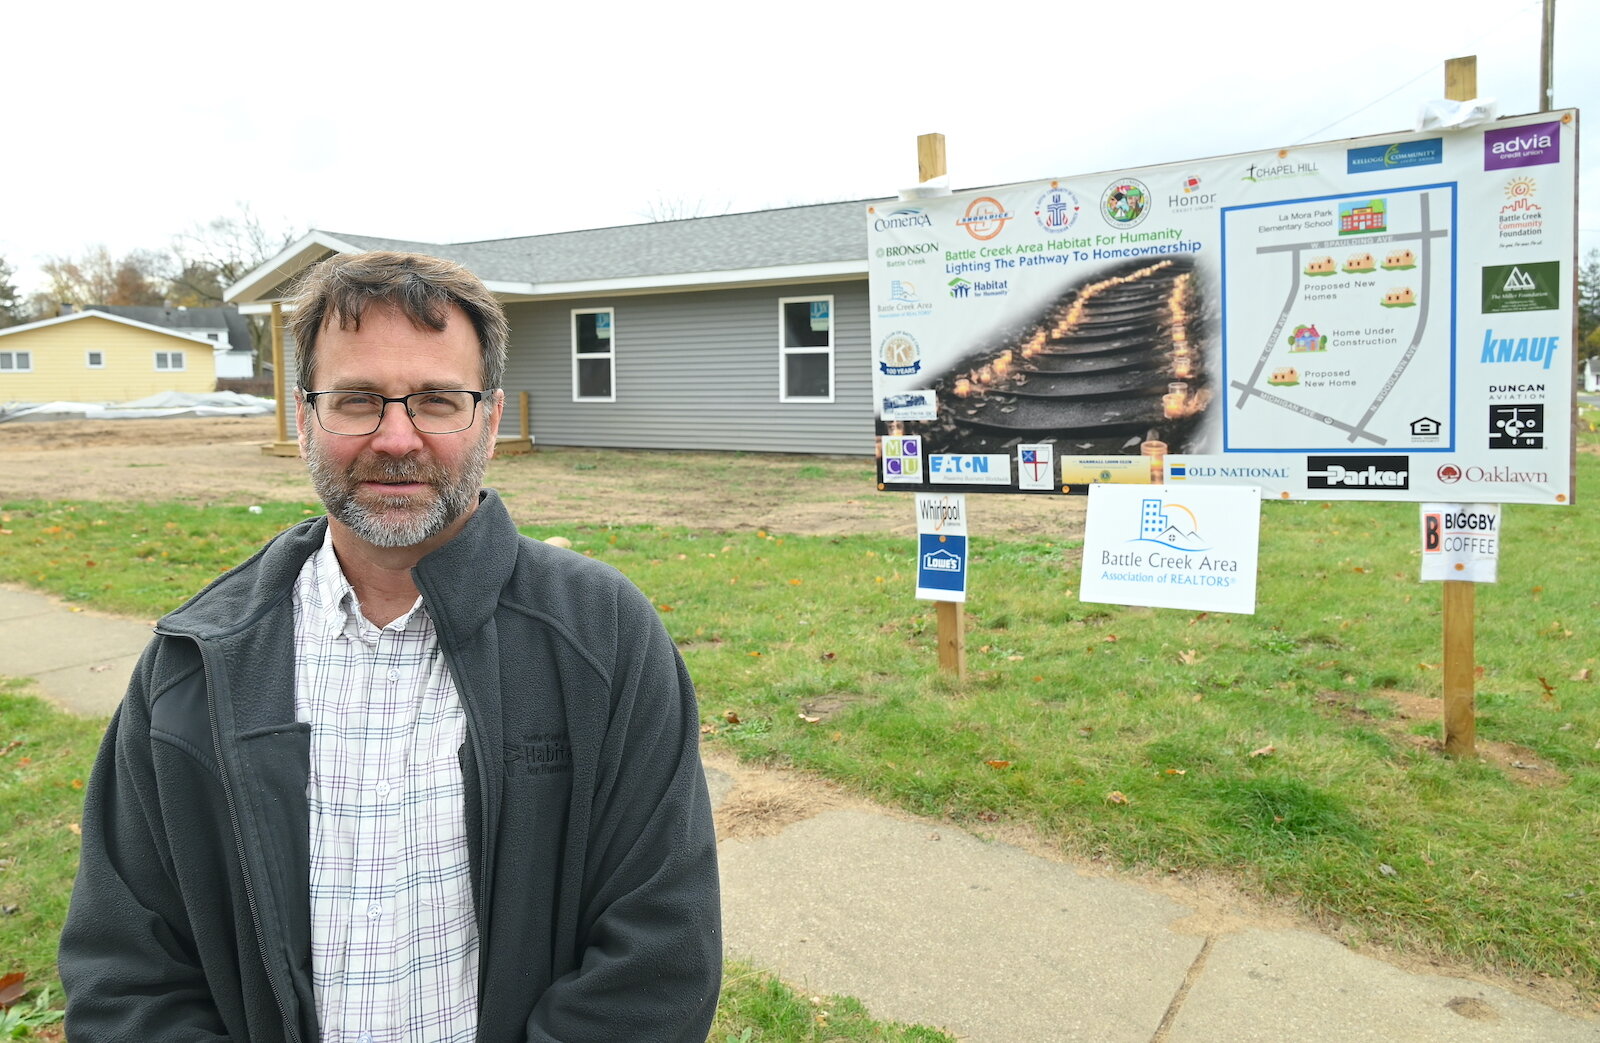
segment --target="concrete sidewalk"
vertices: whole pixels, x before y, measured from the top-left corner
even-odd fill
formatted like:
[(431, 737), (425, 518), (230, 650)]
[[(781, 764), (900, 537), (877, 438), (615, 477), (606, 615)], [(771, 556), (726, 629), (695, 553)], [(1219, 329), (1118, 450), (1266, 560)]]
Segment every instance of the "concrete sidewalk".
[[(1213, 914), (1142, 885), (1100, 876), (950, 827), (860, 806), (823, 809), (763, 836), (731, 837), (720, 842), (727, 951), (814, 994), (842, 993), (858, 997), (876, 1017), (935, 1026), (973, 1043), (1238, 1043), (1300, 1041), (1311, 1043), (1600, 1043), (1600, 1020), (1569, 1015), (1503, 989), (1468, 979), (1408, 972), (1313, 932)], [(31, 592), (0, 587), (0, 675), (33, 677), (45, 697), (74, 712), (106, 716), (114, 710), (151, 624), (79, 611)], [(724, 807), (761, 788), (758, 773), (725, 761), (707, 765), (714, 799)]]

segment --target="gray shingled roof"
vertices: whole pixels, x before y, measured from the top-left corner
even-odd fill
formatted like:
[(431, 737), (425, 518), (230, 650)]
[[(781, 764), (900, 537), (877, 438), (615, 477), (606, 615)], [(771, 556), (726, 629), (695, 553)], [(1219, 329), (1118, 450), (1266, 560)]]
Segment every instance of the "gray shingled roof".
[(252, 350), (253, 342), (248, 318), (240, 314), (236, 307), (198, 308), (180, 308), (160, 306), (133, 306), (85, 305), (83, 311), (97, 311), (169, 329), (181, 330), (225, 328), (228, 332), (230, 351)]
[(749, 269), (844, 261), (867, 261), (865, 206), (873, 200), (861, 200), (475, 242), (437, 244), (328, 232), (343, 242), (364, 249), (422, 252), (459, 262), (487, 281), (530, 282), (565, 282)]

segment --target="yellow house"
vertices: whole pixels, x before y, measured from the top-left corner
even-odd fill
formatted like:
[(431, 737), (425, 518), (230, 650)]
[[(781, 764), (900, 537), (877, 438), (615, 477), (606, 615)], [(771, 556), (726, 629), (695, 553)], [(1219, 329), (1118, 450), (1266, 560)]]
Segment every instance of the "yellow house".
[(215, 344), (204, 337), (101, 312), (85, 311), (0, 330), (0, 402), (125, 402), (167, 391), (206, 393), (216, 390)]

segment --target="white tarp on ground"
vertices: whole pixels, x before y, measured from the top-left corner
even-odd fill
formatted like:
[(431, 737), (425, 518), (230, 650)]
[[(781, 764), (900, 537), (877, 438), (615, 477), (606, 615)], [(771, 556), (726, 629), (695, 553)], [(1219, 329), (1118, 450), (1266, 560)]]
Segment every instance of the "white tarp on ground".
[(0, 423), (17, 420), (89, 419), (94, 420), (181, 417), (247, 416), (273, 413), (275, 400), (229, 391), (207, 393), (164, 392), (126, 403), (98, 403), (59, 401), (39, 404), (18, 402), (0, 403)]

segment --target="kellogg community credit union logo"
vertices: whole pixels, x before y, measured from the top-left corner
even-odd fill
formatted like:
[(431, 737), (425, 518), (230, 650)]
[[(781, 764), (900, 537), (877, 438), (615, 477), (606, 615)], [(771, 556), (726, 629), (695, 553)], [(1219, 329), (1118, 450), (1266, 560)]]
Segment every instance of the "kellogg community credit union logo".
[(957, 219), (956, 224), (977, 240), (982, 241), (992, 240), (1000, 234), (1007, 221), (1011, 220), (1015, 215), (1006, 209), (1001, 202), (991, 196), (977, 197), (969, 203), (963, 217)]
[(921, 364), (919, 345), (913, 336), (902, 331), (891, 332), (880, 344), (879, 353), (879, 364), (882, 374), (890, 376), (900, 376), (913, 375), (919, 372)]

